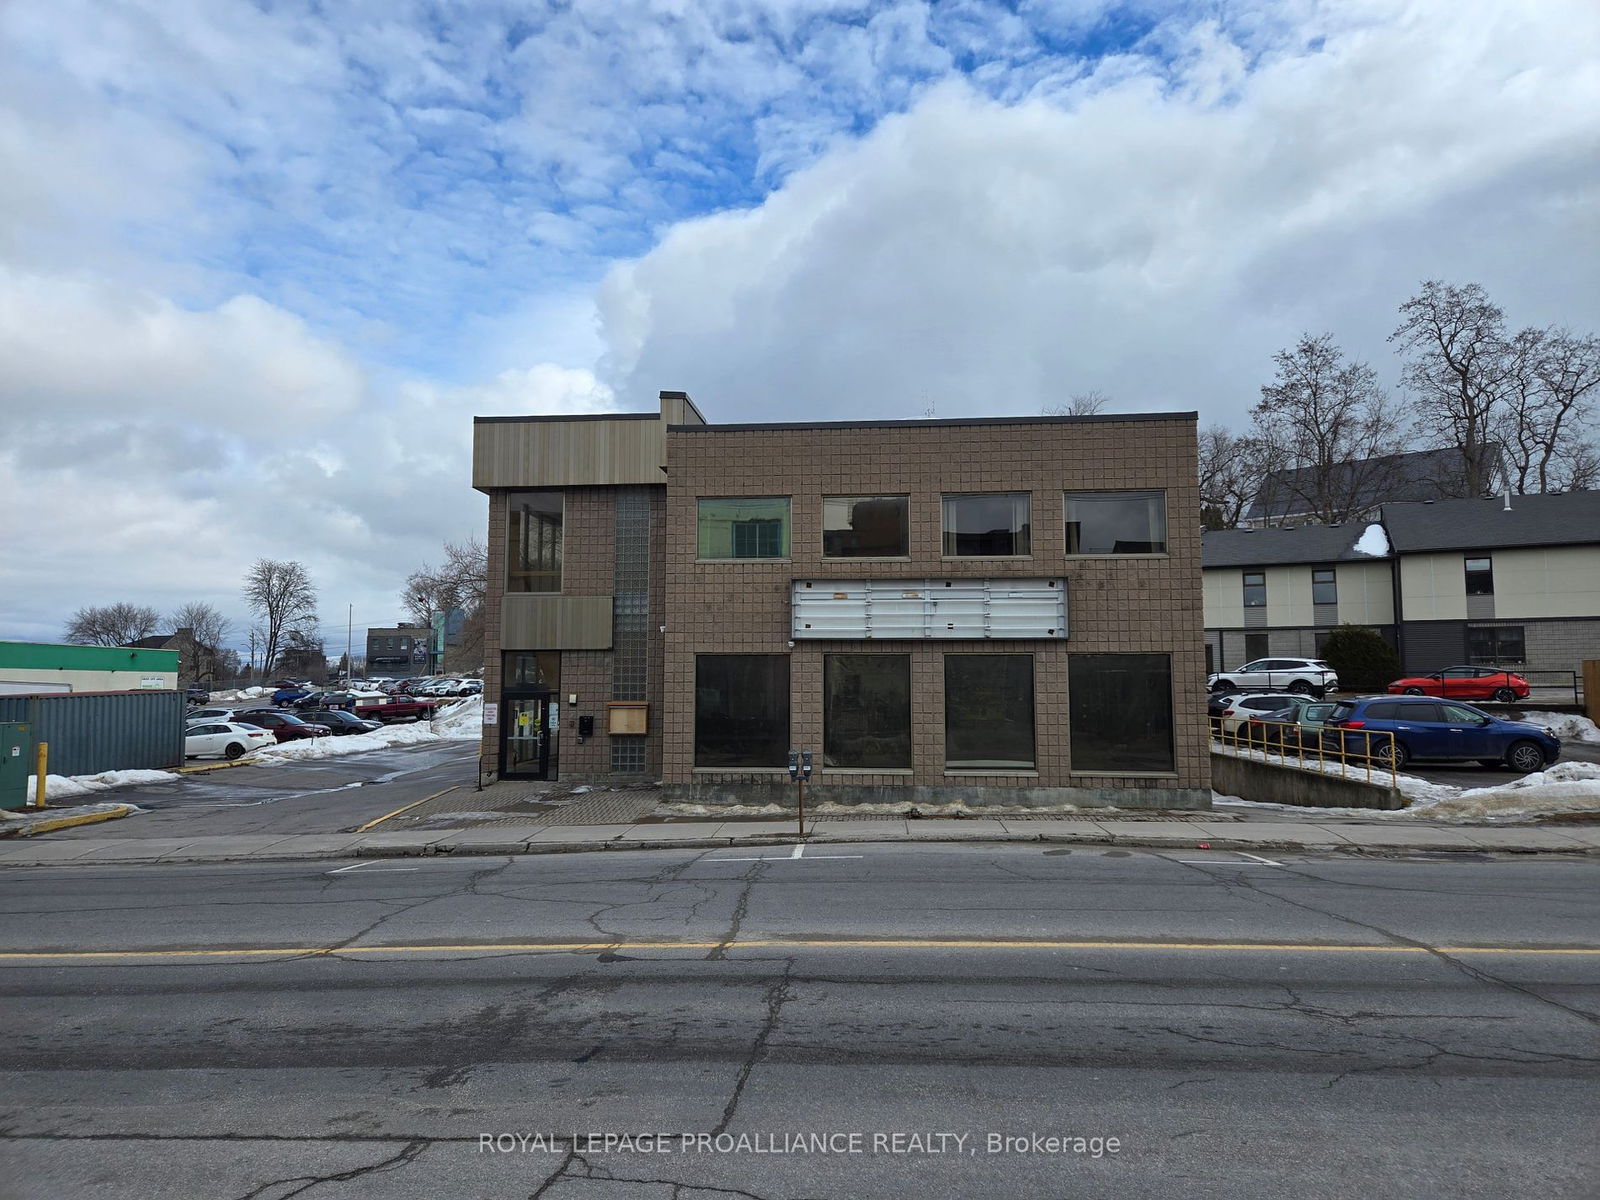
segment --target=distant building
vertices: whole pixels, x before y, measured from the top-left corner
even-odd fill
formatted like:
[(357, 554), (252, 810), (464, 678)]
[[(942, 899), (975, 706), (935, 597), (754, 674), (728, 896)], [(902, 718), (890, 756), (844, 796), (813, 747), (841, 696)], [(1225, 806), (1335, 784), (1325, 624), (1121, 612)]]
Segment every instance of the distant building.
[(370, 628), (367, 633), (366, 650), (366, 670), (369, 675), (392, 675), (400, 677), (427, 674), (430, 670), (430, 649), (433, 637), (431, 628), (419, 626), (399, 626), (388, 628)]
[(0, 641), (0, 694), (37, 694), (161, 690), (177, 690), (179, 675), (179, 653), (171, 649), (143, 647), (106, 647)]
[[(1460, 664), (1503, 666), (1533, 671), (1577, 671), (1582, 660), (1600, 657), (1600, 491), (1503, 498), (1388, 503), (1373, 522), (1205, 532), (1202, 545), (1207, 656), (1213, 670), (1226, 670), (1271, 655), (1316, 656), (1330, 630), (1345, 623), (1373, 628), (1395, 645), (1409, 674)], [(1382, 540), (1367, 531), (1381, 528)]]
[[(1465, 493), (1465, 465), (1460, 449), (1449, 448), (1402, 453), (1336, 465), (1326, 486), (1333, 495), (1347, 499), (1351, 521), (1372, 519), (1385, 503), (1434, 501), (1462, 497)], [(1275, 525), (1299, 524), (1318, 519), (1310, 499), (1317, 491), (1314, 468), (1300, 468), (1268, 474), (1242, 519), (1243, 526), (1259, 529)], [(1490, 478), (1483, 494), (1498, 491), (1505, 484), (1499, 451), (1491, 451)]]

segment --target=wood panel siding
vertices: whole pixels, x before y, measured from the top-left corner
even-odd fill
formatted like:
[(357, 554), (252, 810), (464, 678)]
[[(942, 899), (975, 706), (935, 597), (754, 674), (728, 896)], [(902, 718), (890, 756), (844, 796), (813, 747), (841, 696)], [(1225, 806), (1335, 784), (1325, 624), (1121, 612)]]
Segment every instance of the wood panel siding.
[(665, 481), (665, 424), (655, 413), (633, 416), (551, 419), (479, 419), (474, 423), (473, 486), (481, 490), (501, 488), (523, 489), (640, 484), (662, 485)]
[(502, 598), (501, 650), (591, 650), (612, 648), (613, 600), (610, 596), (591, 597), (526, 593), (505, 593)]

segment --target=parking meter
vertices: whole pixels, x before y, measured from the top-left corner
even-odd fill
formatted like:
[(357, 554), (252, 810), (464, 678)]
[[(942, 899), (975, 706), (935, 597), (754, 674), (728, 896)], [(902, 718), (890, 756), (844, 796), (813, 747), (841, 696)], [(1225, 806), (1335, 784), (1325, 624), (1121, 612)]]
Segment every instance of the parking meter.
[(802, 779), (809, 780), (812, 773), (813, 765), (813, 754), (811, 750), (807, 749), (801, 751), (800, 760), (800, 775)]
[(800, 755), (798, 750), (790, 750), (788, 754), (788, 772), (792, 781), (798, 781), (800, 774)]

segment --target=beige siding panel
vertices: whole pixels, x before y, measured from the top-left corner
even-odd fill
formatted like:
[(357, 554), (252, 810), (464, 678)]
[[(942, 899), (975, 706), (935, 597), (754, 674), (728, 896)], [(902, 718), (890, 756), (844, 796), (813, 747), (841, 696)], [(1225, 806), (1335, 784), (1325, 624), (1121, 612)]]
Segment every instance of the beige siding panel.
[(502, 650), (585, 650), (608, 649), (612, 646), (613, 600), (610, 596), (591, 597), (524, 593), (507, 593), (502, 596), (503, 616)]
[(1499, 619), (1562, 617), (1592, 617), (1600, 614), (1600, 545), (1503, 550), (1493, 552), (1495, 616)]
[(1405, 618), (1410, 621), (1435, 620), (1465, 620), (1467, 616), (1463, 552), (1404, 554), (1400, 559), (1402, 604)]
[(1244, 620), (1241, 568), (1218, 568), (1204, 572), (1204, 615), (1206, 628), (1237, 628), (1243, 626)]
[(544, 420), (487, 422), (474, 424), (473, 483), (474, 488), (530, 488), (664, 483), (665, 446), (663, 421), (631, 419), (554, 421)]
[(1266, 568), (1267, 596), (1267, 626), (1272, 627), (1305, 627), (1315, 624), (1312, 601), (1311, 580), (1311, 567), (1294, 565)]
[(1338, 602), (1338, 618), (1340, 623), (1363, 625), (1386, 625), (1394, 622), (1391, 564), (1387, 560), (1369, 563), (1340, 563), (1335, 567)]

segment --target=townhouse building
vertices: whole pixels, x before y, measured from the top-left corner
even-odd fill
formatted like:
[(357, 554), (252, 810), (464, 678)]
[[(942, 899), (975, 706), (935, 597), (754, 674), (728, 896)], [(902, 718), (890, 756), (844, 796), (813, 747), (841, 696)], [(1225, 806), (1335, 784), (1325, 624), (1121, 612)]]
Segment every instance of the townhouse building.
[(812, 790), (835, 800), (1205, 807), (1209, 802), (1194, 414), (711, 425), (683, 392), (662, 392), (659, 412), (581, 417), (477, 417), (473, 485), (489, 496), (484, 754), (504, 778), (661, 781), (666, 796), (709, 804), (792, 803), (787, 763), (791, 749), (813, 752)]
[(1600, 492), (1574, 493), (1384, 504), (1373, 523), (1208, 531), (1202, 536), (1207, 660), (1217, 671), (1270, 655), (1316, 656), (1328, 631), (1342, 623), (1374, 628), (1397, 648), (1406, 674), (1426, 673), (1459, 664), (1511, 667), (1528, 671), (1575, 672), (1584, 659), (1600, 658)]

